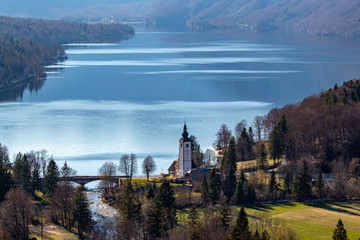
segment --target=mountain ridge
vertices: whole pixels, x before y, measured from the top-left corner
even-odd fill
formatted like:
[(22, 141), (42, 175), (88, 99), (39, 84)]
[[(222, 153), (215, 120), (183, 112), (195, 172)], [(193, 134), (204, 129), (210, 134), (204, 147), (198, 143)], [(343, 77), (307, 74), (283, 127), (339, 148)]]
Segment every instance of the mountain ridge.
[[(159, 25), (185, 25), (193, 31), (207, 31), (215, 28), (226, 29), (240, 29), (245, 28), (265, 30), (283, 30), (308, 33), (318, 35), (331, 35), (355, 37), (360, 37), (360, 1), (356, 0), (320, 0), (316, 1), (308, 0), (131, 0), (122, 0), (115, 3), (113, 0), (100, 1), (96, 0), (90, 1), (88, 5), (72, 5), (64, 0), (60, 0), (63, 4), (61, 8), (58, 4), (52, 7), (47, 3), (49, 6), (47, 11), (43, 11), (45, 15), (41, 16), (47, 18), (80, 20), (85, 21), (91, 18), (100, 19), (104, 17), (112, 16), (119, 21), (125, 21), (131, 19), (143, 20), (147, 19), (156, 20)], [(10, 11), (8, 7), (9, 3), (4, 5), (2, 12), (7, 13)], [(19, 12), (26, 11), (20, 7)], [(5, 3), (11, 0), (4, 0)], [(20, 2), (25, 0), (16, 0)]]

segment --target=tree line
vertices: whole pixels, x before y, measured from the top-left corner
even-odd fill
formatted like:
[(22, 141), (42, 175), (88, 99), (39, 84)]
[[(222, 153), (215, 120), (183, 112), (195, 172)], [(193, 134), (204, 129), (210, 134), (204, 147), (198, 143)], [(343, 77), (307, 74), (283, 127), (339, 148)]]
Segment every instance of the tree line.
[(43, 226), (45, 217), (54, 223), (59, 224), (71, 232), (75, 227), (80, 238), (83, 237), (84, 232), (91, 232), (92, 228), (92, 220), (88, 200), (81, 187), (76, 188), (69, 182), (69, 177), (76, 175), (76, 171), (68, 166), (66, 161), (60, 170), (52, 156), (48, 156), (47, 150), (33, 151), (23, 154), (18, 152), (12, 165), (10, 164), (7, 147), (0, 144), (0, 178), (1, 182), (0, 193), (0, 239), (29, 239), (29, 229), (30, 225), (39, 225)]
[[(15, 98), (30, 84), (31, 89), (38, 90), (42, 85), (40, 80), (46, 78), (44, 66), (52, 64), (59, 60), (65, 59), (64, 48), (61, 44), (74, 43), (89, 43), (118, 42), (129, 39), (134, 33), (134, 29), (130, 26), (118, 24), (91, 24), (61, 21), (53, 21), (36, 19), (12, 18), (13, 17), (0, 16), (0, 90), (6, 93), (2, 95), (3, 100), (7, 100)], [(8, 94), (9, 91), (17, 94)], [(16, 91), (20, 88), (22, 91)]]

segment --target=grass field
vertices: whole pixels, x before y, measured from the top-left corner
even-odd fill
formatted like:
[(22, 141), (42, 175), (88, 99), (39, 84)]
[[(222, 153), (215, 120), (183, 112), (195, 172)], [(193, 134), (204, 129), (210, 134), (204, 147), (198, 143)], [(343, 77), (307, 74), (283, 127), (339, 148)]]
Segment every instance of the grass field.
[[(249, 169), (253, 169), (257, 167), (257, 161), (255, 160), (250, 160), (246, 161), (243, 161), (237, 162), (237, 171), (239, 171)], [(269, 167), (273, 167), (274, 165), (274, 160), (270, 159), (268, 159), (268, 163)]]
[[(300, 239), (319, 240), (331, 239), (335, 227), (339, 218), (341, 218), (347, 231), (349, 240), (358, 240), (360, 237), (360, 202), (334, 202), (330, 203), (292, 203), (270, 204), (253, 204), (244, 207), (249, 217), (250, 223), (254, 223), (259, 216), (267, 215), (275, 219), (285, 220), (288, 226), (294, 229)], [(236, 206), (231, 208), (234, 219), (240, 207)], [(179, 219), (184, 219), (187, 217), (182, 215), (186, 215), (188, 212), (179, 212)]]

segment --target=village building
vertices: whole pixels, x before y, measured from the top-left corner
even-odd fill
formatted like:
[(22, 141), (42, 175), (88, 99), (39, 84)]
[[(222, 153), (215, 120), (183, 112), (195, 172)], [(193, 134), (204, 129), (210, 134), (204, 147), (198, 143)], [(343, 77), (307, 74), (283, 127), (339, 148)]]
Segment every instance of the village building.
[(178, 159), (173, 161), (168, 170), (169, 173), (172, 177), (177, 178), (185, 178), (188, 172), (197, 167), (193, 160), (192, 159), (192, 147), (191, 140), (187, 131), (187, 126), (185, 122), (184, 126), (182, 136), (179, 140), (179, 155)]

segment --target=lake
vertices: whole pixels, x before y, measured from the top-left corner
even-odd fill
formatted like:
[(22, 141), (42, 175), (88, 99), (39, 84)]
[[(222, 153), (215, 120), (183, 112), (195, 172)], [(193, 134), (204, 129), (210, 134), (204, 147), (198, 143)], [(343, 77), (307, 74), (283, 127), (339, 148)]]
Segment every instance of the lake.
[(148, 155), (152, 155), (157, 165), (156, 173), (165, 172), (178, 154), (178, 141), (181, 136), (183, 125), (186, 119), (189, 134), (196, 136), (203, 150), (210, 148), (215, 140), (215, 135), (221, 124), (225, 123), (232, 129), (244, 118), (250, 125), (255, 115), (264, 115), (272, 108), (298, 102), (308, 96), (329, 88), (348, 80), (359, 77), (360, 69), (360, 41), (325, 37), (291, 36), (279, 33), (273, 34), (266, 34), (251, 32), (223, 33), (160, 32), (139, 30), (131, 40), (117, 44), (72, 44), (66, 51), (69, 60), (47, 68), (48, 76), (44, 86), (38, 91), (25, 91), (19, 100), (0, 103), (0, 142), (8, 147), (11, 157), (18, 152), (46, 149), (52, 154), (60, 166), (65, 161), (81, 175), (97, 174), (98, 168), (106, 161), (118, 162), (122, 154), (135, 153), (138, 157), (140, 175), (142, 160)]

